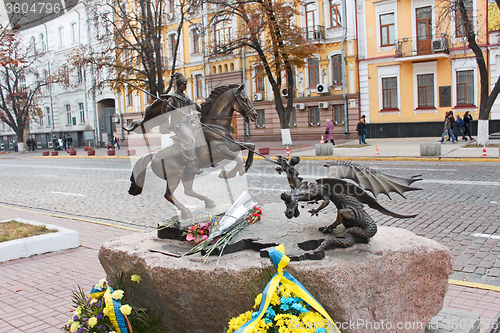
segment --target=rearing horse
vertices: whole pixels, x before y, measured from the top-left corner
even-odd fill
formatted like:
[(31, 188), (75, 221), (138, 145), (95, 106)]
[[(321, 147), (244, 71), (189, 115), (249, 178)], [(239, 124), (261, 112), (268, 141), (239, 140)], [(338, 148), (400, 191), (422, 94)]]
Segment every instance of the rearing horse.
[[(208, 168), (223, 160), (236, 160), (236, 166), (225, 175), (221, 172), (220, 177), (224, 176), (230, 178), (234, 177), (239, 172), (241, 176), (249, 169), (253, 162), (253, 154), (254, 144), (241, 142), (235, 143), (225, 138), (234, 139), (230, 129), (234, 111), (238, 112), (247, 120), (256, 121), (256, 111), (243, 89), (243, 85), (229, 85), (217, 87), (202, 105), (201, 122), (210, 128), (203, 127), (203, 132), (207, 145), (200, 145), (196, 148), (199, 168)], [(185, 194), (203, 201), (208, 209), (215, 206), (213, 200), (198, 193), (193, 190), (194, 173), (186, 171), (184, 159), (179, 152), (179, 145), (175, 144), (158, 151), (144, 155), (135, 163), (131, 177), (130, 194), (135, 196), (141, 194), (145, 182), (146, 168), (150, 164), (153, 171), (157, 176), (168, 181), (164, 197), (178, 208), (181, 212), (181, 218), (185, 219), (191, 216), (190, 210), (177, 200), (173, 194), (182, 181)], [(245, 166), (243, 158), (237, 152), (244, 149), (250, 149)]]

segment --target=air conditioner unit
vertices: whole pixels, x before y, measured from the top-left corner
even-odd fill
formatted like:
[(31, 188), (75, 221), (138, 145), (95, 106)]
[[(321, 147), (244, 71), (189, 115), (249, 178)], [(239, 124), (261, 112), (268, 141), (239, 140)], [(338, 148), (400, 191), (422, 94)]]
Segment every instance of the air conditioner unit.
[(326, 85), (322, 84), (318, 84), (316, 88), (316, 91), (319, 93), (327, 93), (328, 91), (328, 89)]
[(282, 96), (287, 97), (288, 95), (288, 89), (287, 88), (283, 88), (282, 91)]
[(318, 105), (319, 108), (322, 109), (327, 109), (329, 107), (329, 103), (327, 102), (319, 102)]
[(436, 39), (432, 40), (432, 51), (435, 52), (445, 51), (447, 50), (447, 46), (446, 39), (442, 38), (438, 39)]
[(48, 141), (50, 142), (46, 143), (48, 144), (48, 148), (53, 148), (53, 142)]
[(298, 103), (296, 104), (295, 105), (295, 109), (298, 110), (305, 110), (305, 104), (303, 103)]
[(113, 117), (112, 120), (114, 123), (119, 123), (120, 122), (120, 118), (118, 117)]
[(262, 101), (263, 99), (263, 94), (261, 93), (254, 93), (253, 96), (253, 101)]

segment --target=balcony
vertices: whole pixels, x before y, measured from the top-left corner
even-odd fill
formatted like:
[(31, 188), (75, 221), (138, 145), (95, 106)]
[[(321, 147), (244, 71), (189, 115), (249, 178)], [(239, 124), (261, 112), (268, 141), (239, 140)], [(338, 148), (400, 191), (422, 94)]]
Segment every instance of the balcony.
[(317, 25), (313, 26), (309, 26), (305, 28), (302, 29), (303, 34), (305, 38), (309, 41), (317, 41), (324, 40), (325, 38), (325, 27), (320, 25)]
[(449, 57), (448, 53), (449, 49), (449, 40), (448, 36), (440, 36), (442, 37), (425, 39), (419, 38), (404, 38), (395, 42), (396, 56), (400, 61), (411, 61), (423, 59), (430, 59), (445, 58)]

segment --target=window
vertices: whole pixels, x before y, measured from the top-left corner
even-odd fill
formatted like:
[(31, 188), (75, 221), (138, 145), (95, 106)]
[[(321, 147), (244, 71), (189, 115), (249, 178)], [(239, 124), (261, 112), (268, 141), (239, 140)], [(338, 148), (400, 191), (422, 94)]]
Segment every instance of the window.
[(71, 109), (70, 105), (68, 104), (65, 105), (65, 106), (67, 118), (67, 125), (71, 125), (72, 124)]
[(174, 0), (168, 0), (167, 3), (167, 5), (166, 12), (172, 14), (175, 12), (175, 5)]
[(82, 83), (83, 81), (83, 73), (82, 68), (80, 64), (77, 64), (76, 70), (77, 72), (77, 83)]
[(51, 111), (50, 107), (45, 107), (45, 111), (47, 118), (47, 125), (50, 126), (51, 126), (51, 118), (50, 111)]
[(126, 94), (127, 106), (129, 107), (133, 106), (133, 100), (132, 93), (130, 89), (130, 88), (127, 87), (127, 96)]
[(418, 102), (418, 108), (427, 108), (435, 106), (434, 101), (434, 74), (424, 74), (422, 75), (417, 75)]
[(255, 123), (257, 128), (264, 128), (265, 126), (265, 110), (257, 110), (257, 118)]
[(383, 104), (382, 102), (383, 109), (398, 109), (398, 104), (397, 81), (397, 77), (392, 77), (388, 78), (382, 78), (382, 96)]
[(44, 123), (44, 119), (43, 114), (40, 118), (39, 116), (39, 127), (43, 127)]
[(36, 54), (36, 43), (35, 38), (33, 35), (30, 39), (30, 43), (29, 48), (31, 54), (34, 55)]
[(229, 43), (231, 30), (231, 21), (227, 20), (223, 20), (215, 24), (214, 33), (214, 42), (216, 46), (223, 45)]
[(342, 80), (342, 72), (341, 59), (341, 55), (335, 55), (331, 58), (332, 64), (332, 85), (337, 85), (341, 84)]
[(60, 27), (58, 31), (59, 31), (59, 45), (60, 47), (64, 46), (64, 31), (63, 27)]
[(464, 105), (470, 106), (474, 105), (474, 70), (468, 70), (464, 71), (456, 71), (457, 99), (457, 105), (462, 106), (466, 106)]
[(309, 107), (309, 125), (312, 126), (319, 126), (321, 125), (320, 120), (320, 111), (319, 107)]
[(318, 20), (316, 16), (317, 16), (317, 6), (315, 2), (304, 5), (306, 6), (305, 7), (306, 29), (307, 39), (310, 40), (316, 40), (315, 31)]
[(44, 37), (44, 35), (42, 34), (39, 35), (40, 44), (40, 48), (42, 53), (46, 51), (46, 47)]
[(195, 75), (195, 87), (196, 99), (204, 98), (203, 97), (203, 78), (201, 74), (197, 74), (199, 75)]
[[(463, 19), (457, 2), (455, 2), (455, 7), (454, 11), (455, 15), (455, 36), (458, 37), (465, 37), (466, 33), (466, 31), (465, 24)], [(463, 0), (463, 3), (467, 12), (467, 15), (470, 23), (473, 24), (473, 0)]]
[(381, 46), (389, 46), (394, 45), (395, 41), (395, 26), (394, 13), (390, 13), (386, 14), (380, 15), (380, 28), (381, 42)]
[(260, 66), (255, 68), (255, 76), (256, 92), (265, 92), (265, 85), (264, 74), (264, 70), (262, 66)]
[(192, 53), (195, 54), (200, 53), (200, 33), (198, 29), (199, 28), (196, 28), (192, 30), (193, 46), (193, 48)]
[(169, 57), (172, 58), (174, 57), (174, 51), (176, 43), (176, 35), (174, 34), (170, 34), (168, 37), (168, 42), (170, 45), (169, 49), (168, 47), (169, 53)]
[(333, 120), (336, 125), (343, 125), (345, 122), (344, 105), (334, 105), (333, 108)]
[(224, 72), (228, 72), (228, 66), (226, 63), (224, 66)]
[(61, 67), (61, 73), (60, 73), (63, 80), (64, 84), (68, 85), (69, 83), (69, 74), (68, 67), (65, 65)]
[(48, 84), (48, 73), (45, 69), (43, 73), (44, 75), (44, 82), (46, 85), (45, 84), (45, 89), (48, 90), (50, 86), (50, 84)]
[(337, 0), (330, 0), (330, 7), (331, 23), (331, 27), (338, 27), (342, 25), (341, 16), (341, 5), (339, 1)]
[(292, 127), (297, 127), (297, 110), (294, 108), (293, 108), (289, 118), (289, 126)]
[(78, 103), (80, 119), (80, 123), (85, 123), (85, 114), (84, 103)]
[(71, 26), (72, 41), (74, 44), (77, 40), (77, 28), (76, 23), (72, 23)]
[(231, 63), (230, 66), (230, 71), (234, 71), (234, 63)]
[(309, 88), (316, 88), (317, 84), (319, 84), (320, 70), (319, 65), (319, 61), (316, 59), (310, 59), (308, 62), (309, 83)]
[(19, 87), (22, 89), (26, 88), (26, 79), (24, 75), (20, 75), (19, 78)]

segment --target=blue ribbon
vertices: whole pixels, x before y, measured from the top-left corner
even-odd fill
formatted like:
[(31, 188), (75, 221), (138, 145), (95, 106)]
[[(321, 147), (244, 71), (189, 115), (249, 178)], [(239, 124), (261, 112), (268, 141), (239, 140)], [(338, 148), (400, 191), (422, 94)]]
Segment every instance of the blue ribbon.
[(280, 283), (285, 283), (290, 286), (290, 290), (317, 311), (332, 324), (333, 331), (337, 333), (341, 333), (340, 332), (331, 318), (323, 307), (307, 290), (301, 283), (290, 274), (283, 270), (291, 259), (285, 255), (284, 245), (282, 244), (269, 251), (270, 258), (278, 271), (273, 277), (264, 289), (259, 309), (257, 316), (252, 319), (240, 327), (235, 333), (251, 333), (255, 326), (261, 319), (269, 306), (273, 294)]

